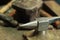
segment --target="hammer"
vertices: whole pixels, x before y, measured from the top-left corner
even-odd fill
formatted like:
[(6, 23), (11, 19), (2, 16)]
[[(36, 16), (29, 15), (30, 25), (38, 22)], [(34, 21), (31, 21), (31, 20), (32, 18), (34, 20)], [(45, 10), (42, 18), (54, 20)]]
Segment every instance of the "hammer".
[(35, 20), (31, 22), (24, 24), (20, 24), (16, 21), (10, 16), (4, 15), (5, 14), (0, 14), (0, 20), (4, 21), (4, 25), (8, 25), (9, 27), (13, 27), (18, 29), (21, 30), (21, 29), (24, 30), (33, 30), (32, 33), (35, 29), (35, 32), (40, 31), (40, 32), (44, 31), (48, 29), (49, 24), (53, 23), (58, 20), (60, 20), (60, 17), (56, 17), (46, 18), (47, 17), (42, 18), (38, 18)]

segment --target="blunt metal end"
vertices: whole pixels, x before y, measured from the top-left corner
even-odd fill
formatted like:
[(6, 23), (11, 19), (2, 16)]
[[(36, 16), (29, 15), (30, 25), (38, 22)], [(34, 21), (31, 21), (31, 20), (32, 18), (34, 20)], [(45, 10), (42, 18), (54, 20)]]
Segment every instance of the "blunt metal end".
[(49, 18), (51, 19), (44, 17), (46, 18), (38, 18), (37, 20), (24, 24), (18, 26), (26, 29), (28, 29), (37, 28), (38, 25), (38, 29), (40, 31), (44, 31), (48, 29), (49, 24), (55, 22), (56, 20), (60, 20), (60, 17), (55, 17)]

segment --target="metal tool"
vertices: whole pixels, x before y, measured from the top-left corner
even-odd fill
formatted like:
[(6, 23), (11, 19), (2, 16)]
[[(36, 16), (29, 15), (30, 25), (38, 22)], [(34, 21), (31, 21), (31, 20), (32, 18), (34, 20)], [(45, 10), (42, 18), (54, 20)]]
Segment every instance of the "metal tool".
[[(42, 9), (39, 11), (41, 12), (40, 15), (42, 15), (44, 17), (54, 17)], [(59, 29), (60, 29), (60, 21), (58, 20), (52, 24), (54, 28)]]
[(58, 20), (60, 20), (60, 17), (55, 17), (49, 18), (43, 17), (45, 18), (38, 18), (34, 21), (24, 24), (20, 25), (20, 27), (28, 29), (38, 28), (38, 31), (44, 31), (48, 29), (49, 24), (51, 24)]
[(16, 28), (21, 29), (25, 30), (23, 29), (30, 30), (37, 28), (39, 31), (44, 31), (48, 29), (49, 24), (51, 24), (58, 20), (60, 20), (60, 17), (54, 17), (48, 18), (48, 17), (36, 18), (36, 20), (25, 24), (20, 24), (11, 17), (7, 15), (1, 14), (0, 15), (0, 20), (4, 21), (4, 25), (6, 25), (12, 27), (18, 27)]
[(1, 19), (4, 23), (3, 22), (4, 26), (16, 27), (18, 24), (18, 22), (16, 21), (10, 16), (4, 14), (0, 14), (0, 21)]

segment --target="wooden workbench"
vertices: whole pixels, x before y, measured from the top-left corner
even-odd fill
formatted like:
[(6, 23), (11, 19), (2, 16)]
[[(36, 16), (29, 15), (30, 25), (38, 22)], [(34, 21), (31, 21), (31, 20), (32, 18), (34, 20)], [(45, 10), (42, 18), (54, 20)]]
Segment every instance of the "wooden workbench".
[[(6, 27), (0, 26), (0, 40), (23, 40), (22, 34), (25, 32), (27, 31), (18, 31), (14, 28)], [(60, 30), (47, 30), (45, 35), (40, 35), (40, 34), (36, 36), (35, 36), (27, 39), (32, 40), (60, 40)]]
[(60, 5), (54, 1), (46, 1), (43, 3), (51, 9), (49, 10), (51, 10), (56, 14), (59, 16), (60, 16)]

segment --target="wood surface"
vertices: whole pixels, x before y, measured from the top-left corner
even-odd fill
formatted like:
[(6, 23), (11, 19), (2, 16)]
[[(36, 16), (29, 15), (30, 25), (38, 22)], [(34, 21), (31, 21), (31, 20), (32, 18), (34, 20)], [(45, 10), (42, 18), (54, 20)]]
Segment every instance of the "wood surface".
[(45, 1), (44, 3), (56, 14), (59, 16), (60, 16), (60, 5), (58, 4), (54, 1)]

